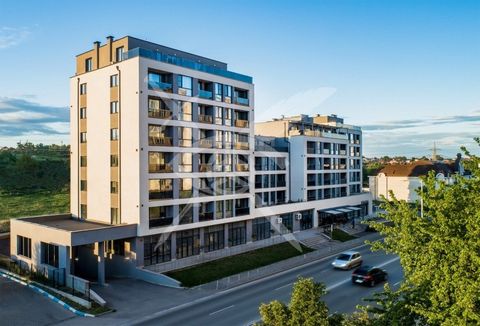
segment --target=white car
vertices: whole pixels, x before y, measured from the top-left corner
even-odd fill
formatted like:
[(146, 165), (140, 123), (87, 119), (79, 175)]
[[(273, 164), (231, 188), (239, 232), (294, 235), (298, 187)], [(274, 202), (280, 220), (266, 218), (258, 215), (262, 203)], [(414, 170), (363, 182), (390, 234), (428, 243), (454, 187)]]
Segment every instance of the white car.
[(332, 263), (332, 265), (334, 268), (347, 270), (361, 265), (363, 261), (361, 256), (359, 252), (351, 251), (347, 251), (342, 253), (338, 256), (336, 258)]

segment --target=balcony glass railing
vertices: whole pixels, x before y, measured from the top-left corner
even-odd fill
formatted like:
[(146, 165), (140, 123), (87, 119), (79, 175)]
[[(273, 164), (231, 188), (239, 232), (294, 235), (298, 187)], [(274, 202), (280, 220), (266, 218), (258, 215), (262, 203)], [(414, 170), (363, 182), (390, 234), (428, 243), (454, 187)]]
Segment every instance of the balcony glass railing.
[(247, 98), (235, 97), (234, 100), (235, 104), (238, 104), (248, 106), (249, 104), (249, 99)]
[(241, 208), (236, 208), (235, 211), (235, 215), (237, 216), (248, 215), (249, 213), (249, 208), (247, 207), (243, 207)]
[(213, 122), (213, 117), (209, 115), (199, 114), (198, 118), (198, 122), (205, 123), (207, 123), (212, 124)]
[(154, 90), (160, 90), (168, 92), (172, 92), (172, 84), (170, 83), (163, 82), (149, 81), (148, 84), (148, 88)]
[(242, 150), (248, 150), (249, 148), (249, 143), (247, 142), (236, 142), (235, 145), (235, 149)]
[(213, 95), (214, 94), (210, 91), (206, 90), (201, 90), (200, 88), (198, 95), (201, 98), (208, 99), (212, 99)]
[(212, 212), (199, 212), (199, 221), (204, 221), (213, 220), (214, 216), (214, 213)]
[(252, 77), (240, 74), (219, 68), (207, 65), (183, 58), (178, 57), (162, 53), (158, 51), (154, 51), (141, 48), (135, 48), (129, 51), (123, 53), (124, 59), (125, 60), (138, 56), (175, 65), (180, 66), (199, 71), (201, 71), (236, 80), (252, 84), (253, 80)]
[(152, 173), (171, 173), (173, 172), (173, 168), (171, 164), (149, 164), (149, 172)]
[(192, 191), (193, 190), (180, 190), (179, 193), (179, 197), (182, 198), (191, 198), (193, 194)]
[(149, 194), (149, 199), (153, 200), (166, 199), (173, 199), (173, 191), (151, 191)]
[(213, 170), (213, 165), (211, 164), (204, 163), (200, 163), (199, 166), (199, 171), (202, 172), (212, 172)]
[(199, 147), (206, 148), (211, 148), (213, 147), (213, 143), (212, 140), (208, 139), (200, 139), (199, 142)]
[(172, 146), (172, 138), (170, 137), (154, 137), (150, 136), (149, 139), (149, 145), (158, 146)]
[(170, 119), (172, 115), (172, 112), (169, 110), (160, 109), (158, 110), (149, 110), (149, 117), (154, 118), (166, 119)]
[(248, 164), (236, 164), (236, 171), (241, 172), (245, 172), (249, 171), (249, 167)]
[(162, 217), (160, 218), (150, 218), (149, 222), (149, 226), (150, 228), (164, 226), (169, 225), (173, 223), (173, 217)]
[(244, 128), (248, 128), (248, 120), (244, 120), (238, 119), (236, 120), (235, 121), (235, 127)]

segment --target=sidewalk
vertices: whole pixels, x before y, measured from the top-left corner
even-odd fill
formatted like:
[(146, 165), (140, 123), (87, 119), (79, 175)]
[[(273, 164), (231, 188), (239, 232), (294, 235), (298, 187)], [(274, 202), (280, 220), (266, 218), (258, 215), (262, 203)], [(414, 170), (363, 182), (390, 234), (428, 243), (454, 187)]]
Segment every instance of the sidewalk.
[(320, 249), (298, 256), (269, 265), (253, 270), (226, 277), (216, 281), (197, 286), (191, 289), (214, 290), (225, 290), (231, 288), (256, 280), (285, 271), (293, 268), (299, 266), (331, 256), (356, 246), (360, 246), (364, 244), (366, 240), (375, 241), (382, 238), (378, 233), (363, 232), (357, 234), (358, 238), (346, 242), (328, 241), (323, 242)]

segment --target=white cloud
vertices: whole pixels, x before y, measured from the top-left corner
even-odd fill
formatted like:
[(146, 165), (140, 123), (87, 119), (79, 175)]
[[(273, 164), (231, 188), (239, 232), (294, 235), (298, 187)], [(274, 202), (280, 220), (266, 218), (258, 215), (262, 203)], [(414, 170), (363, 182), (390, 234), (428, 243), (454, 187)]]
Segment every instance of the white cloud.
[(16, 111), (14, 112), (0, 112), (0, 122), (21, 122), (35, 120), (39, 120), (47, 118), (51, 118), (52, 116), (50, 115), (38, 112)]
[(17, 28), (9, 27), (0, 27), (0, 49), (3, 49), (15, 46), (22, 42), (31, 34), (28, 28), (22, 27)]

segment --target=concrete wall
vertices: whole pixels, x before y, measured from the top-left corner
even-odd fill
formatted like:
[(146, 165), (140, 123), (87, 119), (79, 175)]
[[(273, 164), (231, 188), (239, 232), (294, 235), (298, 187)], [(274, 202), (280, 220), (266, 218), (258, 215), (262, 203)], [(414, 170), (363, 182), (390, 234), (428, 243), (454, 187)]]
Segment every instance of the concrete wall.
[(421, 185), (421, 180), (417, 177), (403, 177), (398, 176), (398, 177), (387, 176), (381, 172), (380, 174), (374, 177), (369, 177), (370, 188), (372, 195), (375, 200), (381, 200), (381, 195), (388, 199), (392, 199), (388, 191), (392, 191), (397, 199), (402, 200), (409, 202), (416, 202), (419, 198), (416, 192), (417, 189), (420, 189)]

